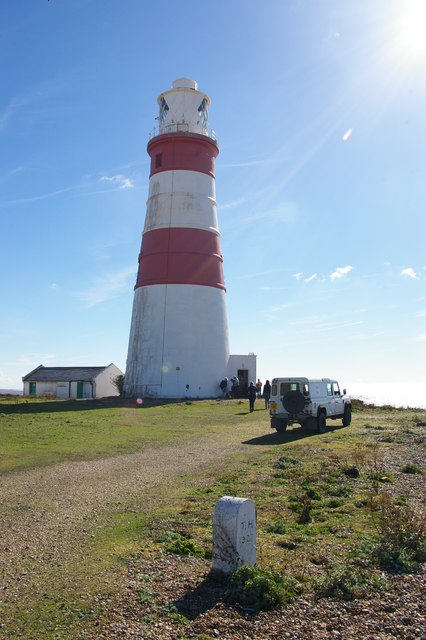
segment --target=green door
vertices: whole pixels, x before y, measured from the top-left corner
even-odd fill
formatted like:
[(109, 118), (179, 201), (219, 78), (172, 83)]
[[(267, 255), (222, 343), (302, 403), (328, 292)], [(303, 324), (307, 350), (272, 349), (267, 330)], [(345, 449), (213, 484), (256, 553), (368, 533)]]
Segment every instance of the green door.
[(34, 382), (30, 382), (29, 385), (29, 394), (32, 395), (36, 395), (36, 383)]
[(83, 397), (83, 382), (77, 382), (77, 399), (82, 399)]

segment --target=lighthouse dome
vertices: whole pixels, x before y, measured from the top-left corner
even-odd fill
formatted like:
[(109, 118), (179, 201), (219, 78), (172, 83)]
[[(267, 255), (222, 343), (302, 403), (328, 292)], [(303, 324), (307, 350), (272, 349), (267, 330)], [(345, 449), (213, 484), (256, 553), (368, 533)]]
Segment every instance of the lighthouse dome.
[(172, 83), (172, 87), (173, 89), (182, 88), (187, 88), (195, 90), (197, 90), (198, 86), (197, 82), (191, 79), (184, 77), (176, 80)]

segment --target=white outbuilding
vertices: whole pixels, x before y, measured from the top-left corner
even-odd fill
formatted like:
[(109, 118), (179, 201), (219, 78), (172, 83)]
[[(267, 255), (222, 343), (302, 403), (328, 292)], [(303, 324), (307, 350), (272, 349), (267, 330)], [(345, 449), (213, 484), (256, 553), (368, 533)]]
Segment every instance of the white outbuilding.
[(23, 377), (23, 396), (49, 396), (57, 398), (67, 398), (82, 399), (99, 398), (119, 395), (119, 391), (114, 383), (115, 379), (124, 373), (113, 363), (107, 366), (89, 367), (46, 367), (41, 365)]

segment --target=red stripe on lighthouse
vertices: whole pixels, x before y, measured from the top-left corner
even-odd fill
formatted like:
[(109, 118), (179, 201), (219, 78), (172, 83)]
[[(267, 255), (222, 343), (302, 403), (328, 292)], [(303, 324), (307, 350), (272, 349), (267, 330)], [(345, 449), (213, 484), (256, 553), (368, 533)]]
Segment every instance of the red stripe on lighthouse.
[(141, 252), (139, 258), (139, 269), (135, 289), (143, 286), (159, 284), (184, 284), (210, 286), (225, 290), (222, 262), (222, 257), (220, 251), (220, 238), (215, 234), (205, 230), (190, 228), (162, 228), (147, 232), (143, 235)]
[(148, 144), (147, 148), (148, 152), (151, 157), (151, 163), (150, 176), (162, 171), (179, 170), (185, 170), (196, 171), (204, 173), (214, 177), (214, 161), (219, 151), (217, 143), (211, 138), (200, 134), (179, 132), (159, 135), (152, 139)]

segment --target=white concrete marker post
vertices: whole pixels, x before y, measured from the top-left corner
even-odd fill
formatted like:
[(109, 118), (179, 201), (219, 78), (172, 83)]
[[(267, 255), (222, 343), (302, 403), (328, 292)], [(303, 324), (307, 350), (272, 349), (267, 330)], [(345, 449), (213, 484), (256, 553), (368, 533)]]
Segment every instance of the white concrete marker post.
[(213, 537), (212, 570), (229, 574), (239, 567), (245, 564), (256, 565), (256, 508), (254, 502), (249, 499), (228, 496), (224, 496), (217, 502), (213, 517)]

